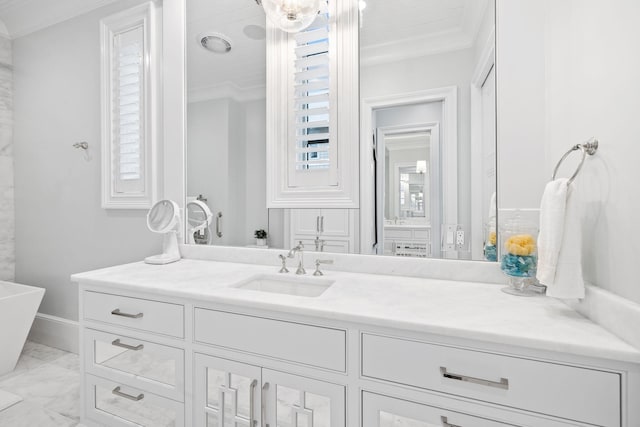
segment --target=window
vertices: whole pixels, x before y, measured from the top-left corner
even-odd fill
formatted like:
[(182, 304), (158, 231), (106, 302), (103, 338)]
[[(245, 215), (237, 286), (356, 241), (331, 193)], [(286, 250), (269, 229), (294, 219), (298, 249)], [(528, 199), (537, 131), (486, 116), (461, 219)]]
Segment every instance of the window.
[(358, 20), (359, 12), (357, 0), (322, 0), (320, 12), (310, 27), (296, 34), (285, 33), (267, 21), (267, 203), (269, 208), (304, 208), (321, 206), (327, 208), (357, 208), (359, 187), (358, 88)]
[(131, 209), (148, 209), (157, 199), (156, 141), (157, 137), (157, 76), (158, 70), (156, 32), (156, 7), (152, 1), (101, 20), (102, 73), (102, 208)]
[(289, 141), (291, 161), (289, 171), (290, 177), (289, 182), (292, 187), (326, 184), (337, 186), (337, 171), (334, 130), (335, 100), (335, 86), (331, 74), (332, 66), (332, 52), (335, 48), (331, 28), (332, 24), (328, 2), (324, 0), (320, 2), (322, 9), (310, 27), (292, 36), (293, 50), (293, 94), (291, 107), (294, 125), (290, 131)]

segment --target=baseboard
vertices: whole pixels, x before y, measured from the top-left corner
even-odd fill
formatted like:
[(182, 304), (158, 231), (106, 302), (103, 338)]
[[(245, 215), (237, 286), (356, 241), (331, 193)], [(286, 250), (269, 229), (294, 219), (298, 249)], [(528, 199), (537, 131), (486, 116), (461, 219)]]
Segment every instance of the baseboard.
[(29, 340), (52, 347), (77, 354), (79, 351), (79, 326), (78, 322), (62, 318), (41, 313), (37, 313), (28, 337)]

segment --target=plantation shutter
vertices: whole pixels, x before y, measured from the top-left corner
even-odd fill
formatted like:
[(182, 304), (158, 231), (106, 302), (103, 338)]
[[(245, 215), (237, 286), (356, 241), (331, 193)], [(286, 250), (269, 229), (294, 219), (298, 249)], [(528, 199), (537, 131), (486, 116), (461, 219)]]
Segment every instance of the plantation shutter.
[(144, 123), (145, 114), (144, 107), (145, 92), (144, 69), (144, 28), (140, 26), (118, 34), (113, 39), (112, 100), (112, 156), (114, 175), (114, 189), (116, 193), (141, 193), (145, 192), (144, 153), (145, 140)]
[(289, 158), (293, 160), (289, 162), (289, 187), (337, 185), (337, 153), (335, 139), (335, 92), (332, 75), (333, 64), (332, 57), (332, 25), (327, 2), (322, 1), (323, 9), (311, 26), (293, 36), (293, 84), (291, 113), (295, 124), (290, 130), (289, 141)]

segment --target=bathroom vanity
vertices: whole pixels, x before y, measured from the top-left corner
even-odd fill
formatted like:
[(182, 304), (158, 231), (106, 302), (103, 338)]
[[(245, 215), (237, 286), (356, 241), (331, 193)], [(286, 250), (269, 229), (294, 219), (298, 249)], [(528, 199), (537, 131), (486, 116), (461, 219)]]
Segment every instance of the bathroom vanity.
[[(442, 426), (639, 426), (640, 351), (551, 297), (519, 298), (502, 293), (498, 284), (336, 271), (349, 255), (333, 255), (338, 264), (321, 277), (277, 273), (279, 265), (274, 251), (264, 251), (262, 262), (246, 263), (187, 258), (164, 267), (135, 263), (74, 275), (80, 289), (82, 384), (82, 421), (87, 425), (211, 426), (409, 427)], [(378, 258), (357, 257), (363, 268)], [(451, 279), (465, 277), (451, 268)]]

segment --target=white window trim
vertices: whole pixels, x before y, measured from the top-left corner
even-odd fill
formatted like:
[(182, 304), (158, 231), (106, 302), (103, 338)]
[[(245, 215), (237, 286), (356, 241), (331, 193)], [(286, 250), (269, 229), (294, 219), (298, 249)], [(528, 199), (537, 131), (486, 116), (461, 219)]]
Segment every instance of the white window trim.
[[(160, 68), (159, 53), (161, 49), (158, 6), (151, 1), (105, 18), (100, 22), (101, 44), (101, 95), (102, 141), (101, 147), (102, 161), (102, 208), (107, 209), (149, 209), (158, 199), (159, 186), (158, 175), (159, 102), (160, 98), (159, 83)], [(141, 119), (144, 136), (141, 154), (144, 158), (144, 191), (137, 193), (118, 194), (115, 190), (116, 174), (113, 156), (114, 148), (112, 141), (114, 129), (112, 111), (113, 95), (112, 80), (113, 40), (118, 34), (140, 26), (143, 28), (144, 40), (144, 74), (143, 115)]]

